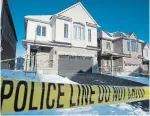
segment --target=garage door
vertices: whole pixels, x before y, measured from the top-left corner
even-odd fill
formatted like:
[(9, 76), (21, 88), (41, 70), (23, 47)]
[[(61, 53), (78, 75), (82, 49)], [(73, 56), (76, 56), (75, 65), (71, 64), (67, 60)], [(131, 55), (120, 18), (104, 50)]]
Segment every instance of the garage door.
[(92, 71), (93, 59), (92, 57), (78, 56), (61, 55), (60, 55), (59, 57), (58, 64), (58, 74), (61, 75), (66, 76), (71, 74), (80, 73), (86, 72), (87, 73), (91, 73)]

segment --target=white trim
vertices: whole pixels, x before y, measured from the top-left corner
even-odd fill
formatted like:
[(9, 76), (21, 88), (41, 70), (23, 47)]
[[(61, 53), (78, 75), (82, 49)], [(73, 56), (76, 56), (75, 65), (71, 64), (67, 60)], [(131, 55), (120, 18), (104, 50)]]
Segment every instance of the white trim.
[(65, 12), (74, 7), (78, 5), (80, 5), (89, 16), (94, 22), (96, 24), (97, 24), (97, 27), (100, 27), (90, 14), (89, 13), (82, 4), (83, 3), (79, 2), (69, 7), (58, 13), (55, 15), (60, 15)]

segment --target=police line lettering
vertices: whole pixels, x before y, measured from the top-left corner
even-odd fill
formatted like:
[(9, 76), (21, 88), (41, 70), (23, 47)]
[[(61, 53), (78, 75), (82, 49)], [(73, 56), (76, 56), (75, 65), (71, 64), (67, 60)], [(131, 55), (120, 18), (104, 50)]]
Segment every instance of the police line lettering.
[(17, 80), (12, 80), (2, 79), (1, 92), (1, 112), (3, 113), (18, 112), (22, 111), (39, 110), (51, 109), (64, 108), (74, 107), (87, 106), (97, 104), (101, 105), (104, 104), (109, 104), (125, 102), (130, 102), (144, 100), (149, 99), (149, 88), (147, 87), (138, 87), (110, 86), (87, 85), (69, 84), (50, 83), (40, 82), (36, 82)]

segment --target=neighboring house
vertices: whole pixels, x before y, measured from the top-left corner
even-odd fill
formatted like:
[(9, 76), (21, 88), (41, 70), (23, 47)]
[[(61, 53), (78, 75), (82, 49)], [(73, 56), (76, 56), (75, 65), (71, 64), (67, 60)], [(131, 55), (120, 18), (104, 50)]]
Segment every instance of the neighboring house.
[(34, 70), (40, 71), (44, 73), (54, 73), (62, 75), (66, 75), (81, 72), (93, 72), (97, 71), (97, 29), (99, 26), (96, 22), (80, 2), (78, 2), (78, 3), (56, 14), (52, 15), (41, 15), (25, 16), (25, 40), (23, 40), (23, 44), (26, 49), (26, 54), (28, 55), (25, 62), (25, 70), (28, 71), (36, 71)]
[(24, 68), (24, 58), (22, 57), (18, 57), (17, 60), (16, 66), (16, 70), (23, 70)]
[[(11, 15), (9, 7), (7, 0), (2, 0), (1, 18), (1, 37), (0, 35), (1, 39), (1, 60), (5, 60), (8, 59), (15, 58), (16, 54), (16, 48), (17, 38), (16, 34), (15, 29)], [(11, 61), (2, 62), (1, 65), (1, 69), (14, 69), (15, 67), (15, 60), (11, 60)]]
[(143, 72), (149, 74), (149, 69), (150, 55), (150, 45), (147, 43), (143, 43), (142, 46), (143, 59), (142, 63), (143, 61)]
[(99, 68), (102, 73), (112, 73), (124, 75), (135, 75), (140, 72), (141, 65), (142, 61), (142, 44), (141, 40), (139, 40), (135, 34), (135, 33), (126, 34), (121, 32), (118, 32), (110, 33), (106, 31), (102, 31), (98, 32), (98, 46), (101, 50), (98, 54), (98, 60)]

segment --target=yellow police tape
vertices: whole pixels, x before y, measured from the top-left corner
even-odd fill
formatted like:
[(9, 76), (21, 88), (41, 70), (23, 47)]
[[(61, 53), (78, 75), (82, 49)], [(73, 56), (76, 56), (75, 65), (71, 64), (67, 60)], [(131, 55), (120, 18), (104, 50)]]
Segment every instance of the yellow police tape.
[(37, 82), (18, 80), (2, 79), (1, 92), (1, 113), (7, 113), (24, 111), (37, 110), (55, 109), (60, 108), (68, 108), (84, 106), (92, 105), (97, 104), (101, 105), (104, 104), (111, 104), (125, 102), (130, 102), (144, 100), (149, 99), (149, 87), (141, 87), (113, 86), (107, 86), (89, 85), (67, 84), (48, 83), (42, 82)]

